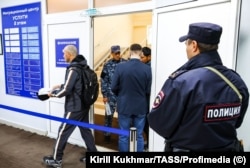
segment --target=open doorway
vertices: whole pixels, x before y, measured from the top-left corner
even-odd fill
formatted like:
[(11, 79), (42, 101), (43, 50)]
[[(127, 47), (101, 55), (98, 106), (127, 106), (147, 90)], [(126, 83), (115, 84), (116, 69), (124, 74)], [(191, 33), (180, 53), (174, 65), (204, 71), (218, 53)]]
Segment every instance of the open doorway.
[[(150, 36), (151, 34), (152, 16), (152, 12), (141, 12), (137, 13), (134, 13), (118, 15), (107, 16), (97, 17), (94, 18), (94, 68), (98, 76), (100, 82), (100, 77), (103, 66), (111, 57), (110, 50), (111, 46), (116, 45), (120, 45), (121, 49), (121, 57), (125, 59), (129, 59), (129, 46), (133, 43), (138, 43), (143, 46), (151, 47), (151, 40)], [(95, 129), (94, 133), (95, 137), (96, 145), (104, 147), (113, 150), (118, 150), (118, 138), (119, 136), (115, 134), (111, 134), (111, 138), (109, 142), (105, 142), (104, 132)], [(100, 93), (98, 99), (94, 105), (94, 123), (100, 125), (104, 125), (105, 119), (105, 107), (103, 102), (103, 98), (100, 88)], [(115, 112), (113, 117), (112, 128), (119, 128), (119, 124), (117, 118), (117, 112)]]

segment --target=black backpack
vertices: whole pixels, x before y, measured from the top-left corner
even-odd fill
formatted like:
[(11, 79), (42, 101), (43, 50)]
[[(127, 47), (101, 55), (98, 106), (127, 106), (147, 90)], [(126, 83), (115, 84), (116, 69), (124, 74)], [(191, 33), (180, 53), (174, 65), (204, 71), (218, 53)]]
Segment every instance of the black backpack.
[(92, 105), (97, 100), (99, 93), (99, 84), (98, 80), (97, 75), (94, 70), (93, 70), (87, 65), (83, 66), (78, 64), (73, 64), (69, 67), (75, 67), (77, 68), (73, 68), (80, 74), (82, 83), (82, 91), (81, 95), (78, 95), (81, 97), (83, 105), (86, 107), (88, 107)]

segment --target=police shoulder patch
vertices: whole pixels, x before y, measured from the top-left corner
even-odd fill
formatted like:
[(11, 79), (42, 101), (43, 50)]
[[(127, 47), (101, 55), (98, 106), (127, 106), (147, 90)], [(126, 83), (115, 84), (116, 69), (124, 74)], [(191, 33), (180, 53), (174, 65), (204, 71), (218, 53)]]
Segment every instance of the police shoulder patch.
[(155, 99), (152, 107), (153, 109), (158, 107), (161, 103), (165, 96), (164, 92), (162, 91), (160, 91), (156, 97)]
[(170, 79), (174, 79), (184, 73), (188, 71), (186, 70), (178, 70), (180, 71), (176, 71), (172, 73), (169, 77)]

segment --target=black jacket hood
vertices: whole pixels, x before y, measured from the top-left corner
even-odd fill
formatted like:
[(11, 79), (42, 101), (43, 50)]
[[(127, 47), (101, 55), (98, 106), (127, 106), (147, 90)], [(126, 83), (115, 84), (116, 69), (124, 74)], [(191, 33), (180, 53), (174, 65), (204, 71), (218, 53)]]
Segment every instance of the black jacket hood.
[(84, 66), (87, 65), (87, 61), (83, 55), (78, 55), (72, 60), (71, 64), (80, 64)]

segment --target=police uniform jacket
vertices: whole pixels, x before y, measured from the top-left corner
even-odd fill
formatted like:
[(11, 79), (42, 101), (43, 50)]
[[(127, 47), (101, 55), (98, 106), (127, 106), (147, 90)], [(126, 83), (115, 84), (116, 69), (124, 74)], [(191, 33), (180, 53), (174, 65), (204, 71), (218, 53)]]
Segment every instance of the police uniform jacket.
[(82, 106), (82, 102), (80, 97), (82, 88), (81, 78), (80, 73), (78, 73), (74, 68), (76, 67), (72, 67), (72, 64), (79, 64), (83, 66), (87, 65), (87, 61), (86, 60), (82, 55), (78, 55), (75, 59), (73, 59), (69, 66), (66, 68), (65, 79), (64, 84), (61, 84), (61, 88), (54, 93), (56, 93), (55, 96), (59, 98), (64, 97), (65, 97), (65, 112), (70, 112), (81, 111), (84, 106)]
[[(211, 52), (202, 53), (192, 58), (185, 64), (172, 74), (170, 76), (166, 81), (155, 99), (151, 112), (148, 115), (148, 120), (151, 128), (171, 143), (173, 147), (195, 151), (202, 151), (218, 149), (231, 149), (237, 137), (236, 128), (239, 128), (241, 125), (248, 106), (249, 93), (247, 87), (239, 75), (234, 71), (223, 66), (221, 60), (217, 51), (209, 51)], [(241, 94), (243, 98), (241, 103), (238, 96), (232, 88), (220, 77), (215, 73), (204, 67), (209, 66), (216, 68), (234, 84)]]
[(111, 84), (113, 75), (116, 67), (119, 63), (127, 61), (125, 59), (121, 58), (121, 59), (117, 61), (118, 60), (110, 59), (108, 62), (104, 64), (103, 69), (100, 76), (101, 76), (101, 90), (103, 97), (108, 98), (110, 102), (116, 102), (116, 97), (111, 90)]

